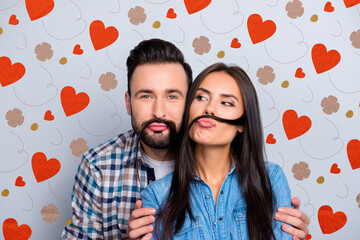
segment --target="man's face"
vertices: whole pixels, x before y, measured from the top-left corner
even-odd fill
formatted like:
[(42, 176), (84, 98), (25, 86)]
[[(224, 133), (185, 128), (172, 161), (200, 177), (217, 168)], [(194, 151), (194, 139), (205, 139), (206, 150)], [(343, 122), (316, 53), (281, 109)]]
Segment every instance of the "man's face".
[(173, 123), (178, 133), (185, 107), (186, 95), (188, 90), (187, 77), (182, 65), (178, 63), (165, 63), (163, 64), (146, 64), (136, 67), (131, 80), (130, 86), (131, 92), (131, 96), (126, 92), (125, 96), (127, 112), (131, 117), (132, 126), (135, 132), (139, 135), (140, 131), (145, 127), (144, 131), (141, 137), (143, 143), (150, 147), (159, 149), (169, 147), (170, 141), (170, 132), (169, 123)]

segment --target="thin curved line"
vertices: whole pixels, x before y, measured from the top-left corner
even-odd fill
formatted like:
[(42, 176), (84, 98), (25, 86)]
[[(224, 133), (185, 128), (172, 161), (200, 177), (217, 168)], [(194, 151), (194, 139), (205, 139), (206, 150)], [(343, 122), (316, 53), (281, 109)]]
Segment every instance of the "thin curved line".
[(338, 128), (330, 119), (326, 118), (324, 119), (328, 120), (335, 128), (337, 133), (337, 136), (333, 138), (333, 141), (336, 141), (339, 137), (339, 129)]
[(303, 147), (300, 138), (299, 140), (300, 146), (303, 152), (308, 156), (314, 159), (319, 160), (325, 160), (330, 158), (334, 156), (340, 152), (343, 148), (344, 147), (344, 143), (342, 139), (338, 137), (337, 138), (333, 138), (333, 140), (336, 139), (336, 140), (339, 139), (340, 139), (340, 140), (342, 144), (341, 148), (338, 151), (331, 155), (326, 157), (316, 157), (312, 156), (308, 153), (307, 153)]
[(266, 46), (266, 43), (264, 43), (265, 52), (266, 52), (269, 57), (270, 58), (274, 61), (281, 64), (290, 64), (295, 62), (299, 60), (305, 56), (306, 56), (309, 50), (309, 48), (306, 42), (304, 42), (304, 36), (301, 30), (294, 24), (290, 22), (294, 27), (298, 29), (301, 34), (302, 37), (301, 38), (302, 40), (297, 43), (298, 45), (305, 44), (306, 48), (306, 50), (305, 54), (294, 60), (290, 62), (281, 62), (273, 58), (269, 53)]
[(282, 159), (283, 160), (281, 168), (283, 168), (285, 164), (285, 160), (281, 152), (278, 152)]
[(313, 204), (310, 203), (310, 197), (307, 191), (302, 187), (298, 184), (295, 184), (302, 189), (306, 194), (308, 198), (308, 202), (306, 203), (304, 203), (304, 207), (308, 207), (310, 205), (312, 207), (313, 211), (311, 215), (308, 217), (310, 218), (314, 215), (315, 211), (315, 209), (313, 205)]
[(181, 30), (183, 38), (183, 40), (179, 41), (172, 40), (176, 43), (183, 43), (185, 39), (185, 34), (182, 28), (180, 27), (178, 28)]
[(343, 182), (344, 186), (345, 185), (347, 191), (345, 196), (344, 197), (337, 195), (336, 196), (342, 199), (344, 199), (348, 197), (349, 195), (349, 191), (348, 187), (344, 181)]
[(358, 13), (359, 17), (360, 15), (360, 7), (357, 7)]
[(22, 140), (18, 135), (13, 132), (14, 131), (9, 130), (10, 132), (16, 136), (19, 140), (21, 144), (21, 149), (16, 152), (19, 154), (23, 152), (26, 154), (26, 159), (24, 163), (14, 169), (10, 170), (5, 170), (7, 171), (1, 170), (0, 169), (0, 173), (9, 173), (14, 171), (22, 167), (27, 163), (29, 159), (29, 155), (28, 155), (27, 151), (24, 150), (24, 144)]
[(51, 229), (47, 226), (45, 226), (49, 231), (53, 233), (56, 238), (58, 237), (57, 233), (56, 233)]
[(121, 8), (120, 1), (121, 0), (117, 0), (118, 6), (118, 10), (117, 11), (113, 11), (109, 10), (109, 12), (114, 14), (119, 13)]
[(50, 184), (50, 180), (48, 183), (48, 184), (50, 191), (53, 195), (54, 197), (63, 202), (72, 202), (69, 200), (64, 200), (58, 197), (53, 191)]
[(280, 114), (279, 110), (275, 107), (275, 102), (273, 97), (272, 96), (272, 95), (262, 88), (259, 88), (263, 91), (268, 94), (272, 101), (273, 106), (268, 109), (270, 111), (276, 110), (277, 114), (277, 118), (272, 122), (266, 126), (263, 127), (264, 129), (272, 125), (278, 121)]
[(55, 96), (51, 98), (45, 102), (41, 104), (30, 104), (26, 103), (22, 100), (20, 98), (16, 92), (15, 90), (15, 86), (13, 86), (13, 90), (14, 94), (19, 101), (25, 105), (32, 107), (36, 107), (41, 106), (46, 104), (52, 100), (57, 96), (58, 91), (57, 87), (53, 84), (53, 79), (50, 72), (45, 68), (43, 66), (39, 65), (41, 67), (49, 74), (51, 81), (51, 83), (46, 85), (47, 88), (49, 88), (53, 86), (56, 90)]
[(244, 15), (240, 12), (239, 13), (238, 11), (233, 13), (234, 15), (241, 14), (242, 18), (243, 18), (241, 23), (237, 26), (231, 30), (226, 32), (216, 32), (207, 27), (204, 22), (202, 18), (202, 14), (200, 12), (200, 19), (204, 27), (209, 31), (215, 34), (225, 34), (233, 32), (235, 30), (241, 26), (244, 22)]
[(23, 33), (19, 33), (24, 37), (25, 41), (25, 47), (21, 48), (16, 46), (14, 47), (20, 50), (22, 50), (26, 49), (27, 45), (27, 40), (24, 34)]
[(61, 133), (57, 127), (56, 129), (58, 132), (60, 136), (60, 143), (56, 143), (50, 142), (51, 144), (56, 145), (61, 145), (63, 141), (63, 137)]
[(134, 31), (139, 34), (143, 41), (145, 39), (143, 35), (141, 33), (134, 29), (131, 29)]
[(76, 21), (80, 21), (78, 20), (82, 19), (82, 12), (80, 7), (72, 0), (70, 0), (78, 9), (80, 13), (80, 17), (79, 18), (75, 18)]
[(342, 90), (341, 90), (335, 86), (333, 82), (332, 81), (330, 74), (329, 72), (328, 74), (330, 83), (332, 84), (335, 89), (345, 94), (354, 94), (360, 92), (360, 90), (354, 91), (356, 92), (346, 92)]
[(248, 72), (248, 71), (250, 67), (249, 63), (246, 57), (244, 55), (243, 59), (244, 57), (246, 64), (247, 62), (247, 66), (246, 70), (243, 71), (247, 72)]
[(81, 79), (89, 79), (91, 76), (91, 72), (92, 74), (91, 69), (88, 63), (84, 63), (88, 66), (89, 72), (89, 76), (88, 77), (84, 77), (80, 76)]
[(44, 24), (44, 20), (42, 20), (42, 24), (45, 31), (49, 36), (56, 40), (63, 41), (65, 41), (70, 40), (75, 38), (81, 34), (86, 30), (86, 25), (87, 25), (85, 20), (81, 18), (75, 18), (76, 21), (78, 21), (82, 20), (84, 23), (84, 27), (82, 31), (74, 36), (73, 36), (69, 38), (58, 38), (50, 34), (47, 30)]
[(204, 67), (208, 67), (207, 66), (201, 59), (197, 58), (198, 61), (204, 65)]
[(272, 107), (269, 108), (269, 110), (271, 110), (275, 107), (275, 103), (274, 99), (271, 94), (264, 89), (262, 88), (260, 88), (261, 90), (268, 94), (269, 98), (270, 97), (272, 101)]
[(19, 3), (19, 2), (23, 0), (20, 0), (18, 1), (9, 7), (4, 9), (0, 9), (0, 11), (4, 11), (9, 9), (13, 7)]
[(111, 59), (108, 52), (108, 49), (106, 49), (106, 53), (109, 60), (112, 65), (121, 70), (125, 70), (124, 71), (128, 69), (122, 68), (120, 67), (115, 64)]
[(33, 208), (34, 204), (33, 200), (29, 194), (26, 195), (30, 198), (31, 202), (31, 208), (29, 209), (20, 208), (24, 211), (31, 211)]
[(163, 2), (159, 3), (154, 3), (147, 0), (143, 0), (146, 2), (152, 4), (158, 5), (166, 3), (170, 1), (171, 0), (167, 0)]
[(357, 55), (360, 56), (360, 54), (356, 52), (353, 52)]
[(272, 7), (276, 7), (278, 4), (278, 0), (276, 0), (276, 1), (275, 5), (266, 4), (267, 6)]
[(338, 34), (333, 34), (331, 33), (329, 34), (335, 37), (340, 37), (342, 35), (342, 31), (343, 32), (341, 23), (337, 20), (336, 20), (338, 23), (340, 27), (340, 33)]
[(314, 97), (312, 89), (308, 86), (309, 91), (310, 89), (311, 95), (311, 99), (308, 101), (302, 99), (300, 100), (306, 103), (311, 103), (313, 101)]

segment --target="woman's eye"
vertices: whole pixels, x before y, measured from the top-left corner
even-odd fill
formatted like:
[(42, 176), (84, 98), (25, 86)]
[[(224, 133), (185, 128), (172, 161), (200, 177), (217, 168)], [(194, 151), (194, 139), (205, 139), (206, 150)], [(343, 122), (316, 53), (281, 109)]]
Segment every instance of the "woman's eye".
[(206, 99), (204, 96), (200, 95), (199, 95), (195, 97), (198, 101), (205, 101)]
[(233, 103), (229, 102), (222, 102), (223, 105), (228, 106), (235, 106)]

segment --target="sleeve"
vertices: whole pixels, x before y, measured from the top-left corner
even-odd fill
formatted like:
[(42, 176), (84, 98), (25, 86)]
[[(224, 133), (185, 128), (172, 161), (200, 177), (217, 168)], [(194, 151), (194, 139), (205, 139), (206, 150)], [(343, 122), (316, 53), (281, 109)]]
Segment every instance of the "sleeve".
[(103, 230), (102, 201), (101, 176), (100, 170), (93, 165), (83, 156), (76, 175), (72, 195), (72, 221), (63, 231), (61, 238), (61, 240), (78, 239), (104, 239)]
[[(281, 167), (277, 165), (274, 170), (271, 177), (270, 176), (273, 191), (275, 199), (274, 211), (276, 212), (279, 207), (292, 207), (291, 202), (291, 192), (288, 184), (287, 179)], [(276, 239), (283, 239), (283, 240), (287, 239), (291, 240), (293, 236), (288, 233), (284, 232), (281, 228), (281, 226), (285, 223), (275, 220), (274, 218), (273, 229)]]

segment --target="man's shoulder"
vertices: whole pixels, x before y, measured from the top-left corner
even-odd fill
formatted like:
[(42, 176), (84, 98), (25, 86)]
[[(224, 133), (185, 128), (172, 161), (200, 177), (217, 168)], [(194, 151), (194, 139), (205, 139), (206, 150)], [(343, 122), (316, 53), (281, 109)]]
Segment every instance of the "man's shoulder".
[(136, 144), (137, 137), (133, 130), (128, 131), (108, 140), (108, 141), (88, 150), (88, 151), (84, 153), (83, 157), (92, 163), (96, 163), (100, 161), (105, 161), (109, 159), (113, 159), (116, 158), (125, 161), (129, 159), (134, 151)]

